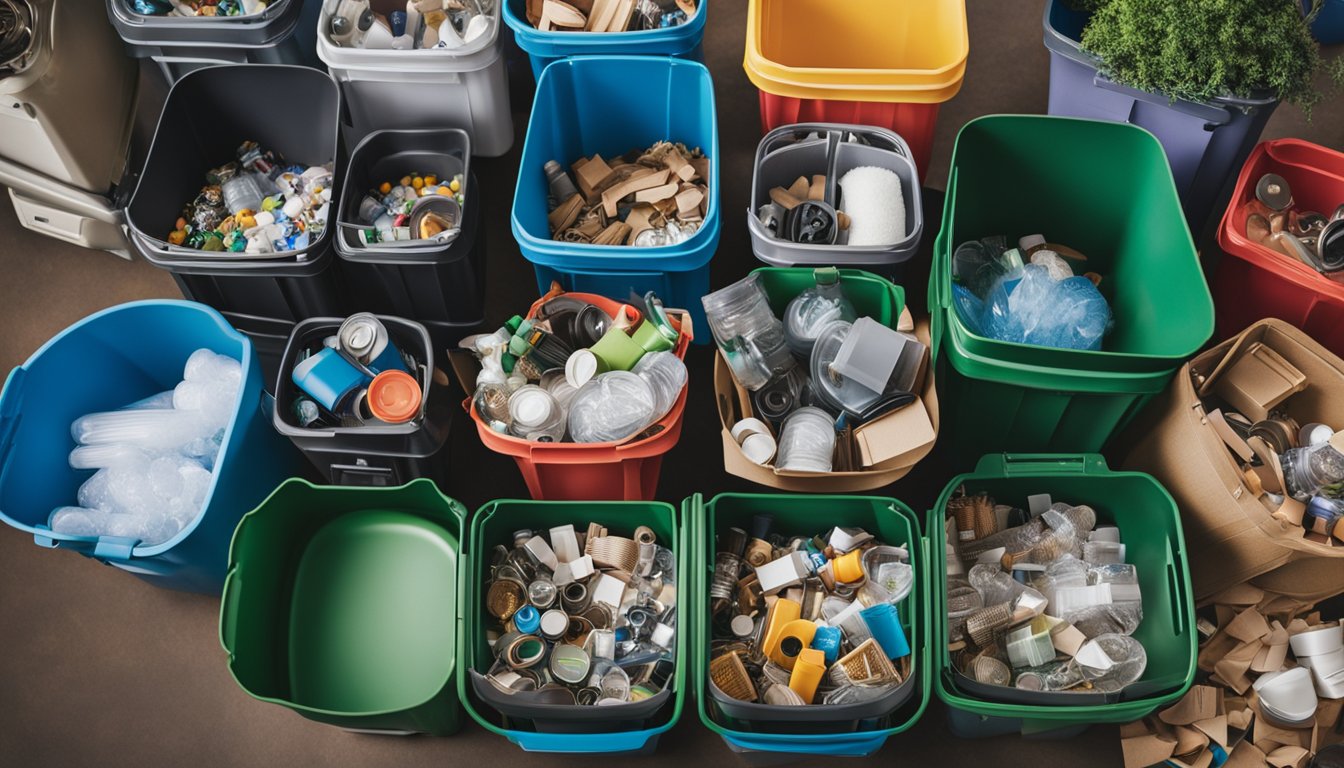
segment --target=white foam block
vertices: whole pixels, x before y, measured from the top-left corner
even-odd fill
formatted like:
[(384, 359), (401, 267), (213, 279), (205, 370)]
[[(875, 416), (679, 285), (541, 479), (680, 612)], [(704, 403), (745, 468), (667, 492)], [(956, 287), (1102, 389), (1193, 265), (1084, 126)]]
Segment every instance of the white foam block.
[(544, 539), (539, 536), (533, 536), (527, 540), (524, 546), (538, 562), (546, 566), (553, 571), (558, 567), (559, 562), (554, 552), (548, 543)]
[(595, 567), (590, 555), (585, 555), (568, 564), (571, 576), (574, 581), (580, 581), (592, 576), (595, 571)]
[(907, 233), (904, 197), (900, 178), (894, 171), (874, 166), (861, 166), (846, 172), (839, 181), (841, 189), (840, 207), (851, 219), (846, 245), (857, 246), (893, 245), (903, 240)]
[(579, 558), (581, 554), (575, 530), (573, 525), (556, 526), (550, 529), (550, 541), (553, 550), (560, 563), (570, 563)]
[(607, 605), (616, 611), (621, 606), (626, 586), (623, 582), (607, 574), (601, 574), (590, 589), (590, 593), (592, 597), (592, 602)]

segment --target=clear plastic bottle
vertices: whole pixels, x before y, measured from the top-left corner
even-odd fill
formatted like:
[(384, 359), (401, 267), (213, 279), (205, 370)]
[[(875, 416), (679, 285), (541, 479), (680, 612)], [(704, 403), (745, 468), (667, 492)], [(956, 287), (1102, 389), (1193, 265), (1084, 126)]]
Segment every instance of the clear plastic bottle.
[(1289, 450), (1279, 456), (1289, 494), (1299, 501), (1306, 502), (1315, 495), (1334, 496), (1344, 483), (1344, 432), (1336, 432), (1328, 442)]
[(736, 378), (744, 388), (754, 391), (764, 386), (777, 375), (786, 373), (796, 364), (787, 344), (783, 325), (770, 308), (767, 296), (755, 273), (735, 283), (703, 297), (702, 302), (712, 334)]
[(834, 267), (816, 268), (813, 273), (815, 284), (791, 300), (785, 311), (783, 320), (786, 340), (792, 352), (799, 360), (806, 361), (810, 358), (813, 346), (822, 328), (839, 319), (851, 323), (858, 317), (855, 308), (843, 290), (838, 269)]

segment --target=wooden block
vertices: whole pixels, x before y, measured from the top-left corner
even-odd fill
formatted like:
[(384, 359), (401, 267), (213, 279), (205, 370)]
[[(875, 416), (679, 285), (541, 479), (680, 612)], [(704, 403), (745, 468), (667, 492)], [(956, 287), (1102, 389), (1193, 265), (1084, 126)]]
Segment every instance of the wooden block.
[(609, 182), (613, 175), (613, 171), (607, 164), (600, 155), (595, 155), (591, 158), (580, 163), (575, 163), (572, 167), (580, 191), (591, 205), (596, 202), (598, 196)]
[(618, 215), (617, 204), (620, 200), (629, 195), (666, 184), (670, 172), (666, 169), (639, 176), (634, 176), (602, 192), (603, 211), (610, 218), (614, 218)]
[(710, 159), (703, 156), (689, 160), (696, 172), (696, 176), (691, 179), (692, 181), (697, 178), (707, 183), (710, 181)]
[(775, 187), (770, 190), (769, 194), (772, 202), (779, 205), (787, 210), (791, 210), (801, 204), (802, 201), (793, 195), (787, 190), (782, 187)]
[(705, 196), (697, 187), (690, 187), (679, 192), (676, 196), (679, 217), (685, 219), (700, 216), (700, 204)]
[[(543, 8), (545, 0), (527, 0), (526, 7), (526, 16), (529, 22), (535, 27), (539, 27), (543, 12)], [(426, 18), (427, 23), (430, 20)]]
[(572, 5), (562, 0), (544, 0), (542, 19), (543, 25), (548, 21), (554, 27), (569, 29), (584, 29), (587, 19), (584, 14)]
[(826, 175), (813, 175), (807, 198), (814, 201), (823, 201), (825, 195), (826, 179)]
[(664, 163), (673, 174), (683, 181), (689, 181), (697, 174), (694, 168), (678, 151), (670, 151), (664, 158)]
[(606, 32), (622, 32), (626, 31), (633, 16), (635, 0), (618, 0), (614, 4), (614, 10), (611, 22), (606, 28)]
[(810, 191), (810, 183), (806, 177), (800, 175), (788, 189), (789, 194), (800, 201), (808, 199)]
[(548, 222), (553, 236), (569, 228), (577, 219), (584, 204), (581, 195), (575, 194), (559, 205), (548, 216)]
[(629, 234), (631, 228), (626, 224), (622, 222), (613, 222), (594, 238), (591, 242), (596, 245), (618, 245), (624, 243)]
[(637, 202), (654, 202), (663, 200), (674, 197), (678, 191), (678, 185), (673, 182), (636, 192), (635, 198)]
[(655, 227), (653, 221), (659, 221), (663, 218), (652, 205), (640, 203), (632, 207), (624, 222), (631, 228), (626, 241), (626, 245), (633, 245), (636, 237), (641, 233)]
[(849, 216), (843, 212), (837, 210), (837, 220), (839, 227), (842, 231), (850, 228), (851, 220)]
[(619, 0), (594, 0), (585, 30), (593, 32), (601, 32), (606, 30), (610, 23)]

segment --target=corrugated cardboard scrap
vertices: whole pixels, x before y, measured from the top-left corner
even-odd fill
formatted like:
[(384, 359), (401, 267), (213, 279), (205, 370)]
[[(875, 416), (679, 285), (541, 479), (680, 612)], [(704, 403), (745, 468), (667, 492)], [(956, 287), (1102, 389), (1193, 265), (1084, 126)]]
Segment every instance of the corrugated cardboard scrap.
[(1192, 687), (1183, 698), (1160, 713), (1121, 727), (1122, 747), (1126, 768), (1143, 768), (1164, 763), (1182, 768), (1211, 768), (1219, 752), (1227, 756), (1222, 768), (1307, 768), (1313, 754), (1322, 747), (1344, 741), (1339, 725), (1344, 700), (1318, 699), (1317, 714), (1311, 726), (1287, 728), (1276, 725), (1263, 716), (1252, 683), (1260, 674), (1297, 666), (1289, 653), (1289, 636), (1321, 623), (1321, 618), (1314, 606), (1244, 584), (1223, 591), (1213, 599), (1217, 630), (1201, 645), (1197, 664), (1207, 681)]

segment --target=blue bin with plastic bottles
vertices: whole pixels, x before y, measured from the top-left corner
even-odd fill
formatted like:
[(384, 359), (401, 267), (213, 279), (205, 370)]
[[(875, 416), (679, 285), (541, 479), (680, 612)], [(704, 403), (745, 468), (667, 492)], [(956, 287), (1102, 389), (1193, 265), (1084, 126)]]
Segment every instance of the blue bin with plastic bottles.
[[(1311, 24), (1311, 30), (1315, 39), (1323, 45), (1333, 45), (1344, 43), (1344, 0), (1320, 0), (1321, 4), (1320, 10)], [(1302, 0), (1303, 12), (1309, 15), (1315, 0)]]
[[(39, 546), (71, 550), (129, 572), (159, 587), (218, 595), (224, 582), (232, 533), (242, 515), (257, 506), (283, 479), (302, 472), (303, 458), (288, 440), (272, 429), (260, 365), (250, 340), (232, 327), (214, 308), (177, 299), (126, 303), (95, 313), (59, 333), (9, 374), (0, 397), (0, 520), (31, 535)], [(174, 387), (181, 380), (186, 359), (199, 347), (240, 360), (243, 377), (236, 408), (226, 428), (212, 481), (200, 514), (172, 539), (150, 547), (130, 538), (74, 536), (52, 532), (47, 523), (53, 509), (75, 503), (78, 488), (93, 473), (69, 467), (68, 455), (75, 446), (69, 425), (84, 414), (115, 409)]]
[(506, 0), (503, 9), (504, 22), (512, 29), (518, 46), (529, 55), (534, 76), (538, 81), (546, 66), (561, 58), (579, 55), (625, 55), (672, 56), (704, 62), (702, 41), (708, 10), (708, 0), (699, 0), (695, 14), (684, 23), (676, 26), (649, 30), (619, 32), (541, 31), (528, 21), (526, 13), (527, 0)]
[[(706, 327), (700, 298), (709, 292), (709, 264), (720, 238), (719, 147), (713, 87), (709, 71), (700, 63), (668, 57), (594, 56), (562, 59), (546, 67), (538, 84), (532, 114), (546, 117), (529, 122), (511, 216), (512, 231), (524, 256), (534, 265), (539, 288), (544, 294), (555, 281), (567, 290), (593, 293), (619, 300), (654, 290), (667, 306), (689, 310), (695, 327)], [(702, 225), (693, 235), (681, 243), (654, 247), (610, 246), (552, 240), (549, 224), (548, 185), (543, 165), (553, 159), (566, 169), (577, 159), (599, 154), (607, 158), (646, 148), (660, 141), (680, 142), (693, 149), (699, 147), (709, 159), (708, 197)], [(708, 343), (708, 333), (696, 343)]]

